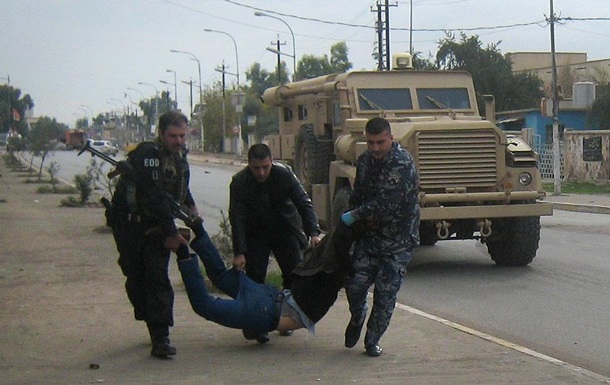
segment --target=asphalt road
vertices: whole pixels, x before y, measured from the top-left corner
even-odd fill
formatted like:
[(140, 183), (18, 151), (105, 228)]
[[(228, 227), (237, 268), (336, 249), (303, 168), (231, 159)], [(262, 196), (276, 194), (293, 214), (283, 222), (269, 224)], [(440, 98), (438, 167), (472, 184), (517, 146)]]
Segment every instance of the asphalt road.
[(607, 320), (610, 315), (610, 280), (610, 257), (607, 252), (610, 247), (610, 216), (556, 211), (553, 217), (542, 218), (542, 228), (540, 246), (537, 256), (529, 266), (521, 268), (498, 268), (474, 241), (439, 242), (436, 246), (419, 248), (411, 264), (399, 296), (400, 302), (546, 354), (606, 375), (610, 374), (610, 330), (607, 326)]

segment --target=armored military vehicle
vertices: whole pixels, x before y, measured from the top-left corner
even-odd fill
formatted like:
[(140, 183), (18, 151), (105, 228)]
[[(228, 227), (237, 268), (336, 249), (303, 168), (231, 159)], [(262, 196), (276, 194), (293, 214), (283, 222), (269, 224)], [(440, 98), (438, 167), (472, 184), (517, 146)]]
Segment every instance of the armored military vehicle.
[(485, 97), (487, 118), (480, 117), (471, 74), (460, 71), (415, 71), (410, 69), (410, 55), (404, 54), (393, 57), (394, 70), (388, 71), (354, 71), (299, 81), (267, 89), (261, 97), (264, 102), (279, 108), (280, 134), (267, 137), (275, 159), (289, 163), (310, 194), (322, 225), (331, 227), (346, 208), (355, 177), (355, 161), (366, 148), (364, 129), (366, 123), (371, 117), (381, 116), (390, 121), (394, 139), (410, 152), (418, 168), (420, 179), (419, 201), (421, 208), (420, 245), (432, 245), (441, 240), (477, 239), (484, 243), (493, 261), (502, 266), (520, 266), (529, 264), (535, 256), (539, 245), (540, 215), (552, 215), (552, 204), (539, 200), (546, 195), (542, 189), (537, 155), (521, 137), (506, 134), (493, 123), (494, 108), (493, 97)]

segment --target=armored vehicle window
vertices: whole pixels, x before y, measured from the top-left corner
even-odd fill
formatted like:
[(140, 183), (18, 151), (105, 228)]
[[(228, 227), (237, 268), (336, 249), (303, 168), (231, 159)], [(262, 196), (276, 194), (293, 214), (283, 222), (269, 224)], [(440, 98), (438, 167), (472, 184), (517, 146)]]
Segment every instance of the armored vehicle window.
[(375, 89), (358, 89), (358, 94), (359, 106), (361, 111), (384, 110), (412, 110), (413, 107), (409, 88), (393, 89), (383, 89), (377, 88)]
[(419, 106), (421, 110), (430, 109), (471, 109), (467, 88), (417, 88), (417, 94), (419, 101)]
[(284, 107), (283, 112), (283, 119), (286, 123), (287, 122), (292, 120), (292, 110), (288, 107)]
[(301, 120), (306, 120), (307, 118), (307, 108), (303, 105), (299, 105), (298, 108), (298, 119)]

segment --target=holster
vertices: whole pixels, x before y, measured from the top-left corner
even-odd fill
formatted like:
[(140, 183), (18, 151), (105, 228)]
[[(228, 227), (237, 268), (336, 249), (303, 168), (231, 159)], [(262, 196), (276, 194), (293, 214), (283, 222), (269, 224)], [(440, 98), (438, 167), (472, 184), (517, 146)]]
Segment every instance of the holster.
[(116, 210), (115, 210), (113, 205), (107, 198), (103, 197), (102, 196), (101, 201), (101, 202), (104, 206), (106, 210), (105, 211), (106, 225), (111, 228), (114, 224), (117, 218), (116, 217)]

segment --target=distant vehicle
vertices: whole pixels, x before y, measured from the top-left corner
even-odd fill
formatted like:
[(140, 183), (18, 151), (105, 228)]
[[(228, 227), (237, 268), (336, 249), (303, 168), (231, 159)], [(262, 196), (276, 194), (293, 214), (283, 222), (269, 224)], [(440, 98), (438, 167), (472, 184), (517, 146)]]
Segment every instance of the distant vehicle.
[(86, 138), (86, 133), (82, 130), (76, 129), (66, 131), (65, 137), (66, 149), (74, 149), (79, 150), (84, 146)]
[(118, 151), (119, 151), (118, 147), (113, 144), (109, 141), (105, 140), (91, 140), (90, 138), (90, 146), (95, 149), (105, 154), (113, 156), (117, 155)]

